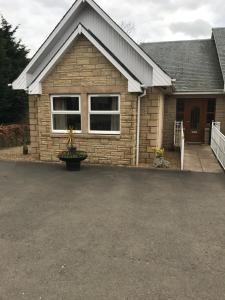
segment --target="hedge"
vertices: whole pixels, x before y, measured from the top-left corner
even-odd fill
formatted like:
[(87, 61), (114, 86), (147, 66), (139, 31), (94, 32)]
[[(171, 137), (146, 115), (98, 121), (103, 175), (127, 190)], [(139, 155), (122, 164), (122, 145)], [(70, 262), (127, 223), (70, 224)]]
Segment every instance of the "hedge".
[(19, 146), (23, 145), (25, 142), (27, 145), (30, 141), (29, 132), (29, 127), (28, 125), (20, 124), (12, 124), (10, 125), (0, 125), (0, 148), (10, 147)]

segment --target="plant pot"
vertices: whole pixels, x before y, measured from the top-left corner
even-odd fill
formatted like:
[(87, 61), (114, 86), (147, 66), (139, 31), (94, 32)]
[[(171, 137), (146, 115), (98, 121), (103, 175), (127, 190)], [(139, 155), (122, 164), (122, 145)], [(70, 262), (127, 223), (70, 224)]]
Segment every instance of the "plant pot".
[(81, 161), (77, 159), (70, 159), (65, 161), (66, 163), (66, 169), (69, 171), (80, 171), (80, 163)]
[(163, 156), (156, 156), (156, 157), (153, 162), (153, 166), (156, 168), (168, 168), (169, 166), (169, 162), (166, 160), (165, 160)]
[[(79, 151), (79, 154), (74, 152), (75, 153), (68, 152), (64, 152), (59, 155), (59, 159), (64, 162), (66, 163), (66, 169), (69, 171), (79, 171), (80, 169), (80, 165), (81, 161), (85, 160), (87, 158), (87, 154), (84, 152)], [(77, 155), (77, 157), (73, 157), (73, 155)]]
[(68, 147), (68, 151), (71, 153), (75, 153), (77, 150), (77, 148), (75, 147)]

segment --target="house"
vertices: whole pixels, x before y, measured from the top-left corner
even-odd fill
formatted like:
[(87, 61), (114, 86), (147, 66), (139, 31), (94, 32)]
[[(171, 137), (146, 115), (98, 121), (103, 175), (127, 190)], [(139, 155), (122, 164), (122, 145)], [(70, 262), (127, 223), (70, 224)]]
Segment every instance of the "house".
[(171, 148), (173, 144), (174, 120), (184, 120), (186, 142), (204, 143), (208, 142), (210, 125), (213, 120), (221, 122), (221, 130), (225, 132), (225, 28), (218, 28), (212, 30), (212, 38), (201, 40), (136, 44), (93, 0), (77, 0), (65, 15), (33, 57), (28, 65), (18, 78), (12, 83), (13, 89), (19, 89), (26, 90), (29, 95), (29, 107), (31, 142), (32, 155), (44, 161), (56, 160), (59, 152), (66, 148), (66, 134), (68, 127), (73, 126), (75, 133), (76, 146), (88, 152), (89, 158), (89, 163), (123, 165), (132, 165), (151, 162), (153, 155), (153, 147), (164, 147)]

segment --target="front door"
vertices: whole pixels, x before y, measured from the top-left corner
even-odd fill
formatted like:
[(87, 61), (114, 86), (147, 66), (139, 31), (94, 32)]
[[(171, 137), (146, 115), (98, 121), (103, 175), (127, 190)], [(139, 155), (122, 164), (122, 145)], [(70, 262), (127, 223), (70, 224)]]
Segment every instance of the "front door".
[(187, 142), (200, 143), (204, 141), (204, 137), (205, 119), (205, 102), (200, 100), (199, 100), (190, 101), (190, 100), (185, 103), (184, 119), (185, 137), (185, 138)]
[(215, 111), (216, 103), (215, 99), (191, 99), (177, 99), (176, 116), (176, 121), (183, 121), (184, 125), (184, 129), (185, 137), (186, 142), (196, 143), (200, 143), (204, 142), (205, 130), (210, 128), (212, 121), (215, 120)]

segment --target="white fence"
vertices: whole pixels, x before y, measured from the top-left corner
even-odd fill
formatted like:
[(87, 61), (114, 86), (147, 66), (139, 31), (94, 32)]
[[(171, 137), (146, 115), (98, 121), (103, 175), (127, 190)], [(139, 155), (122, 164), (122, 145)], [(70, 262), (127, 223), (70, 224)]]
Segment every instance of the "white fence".
[(225, 136), (221, 133), (220, 128), (220, 123), (218, 122), (214, 122), (212, 123), (211, 140), (211, 147), (221, 165), (225, 170)]
[(184, 168), (184, 135), (183, 122), (181, 121), (182, 122), (175, 121), (174, 126), (174, 146), (180, 148), (180, 150), (181, 158), (180, 156), (181, 162), (181, 170), (185, 169)]

